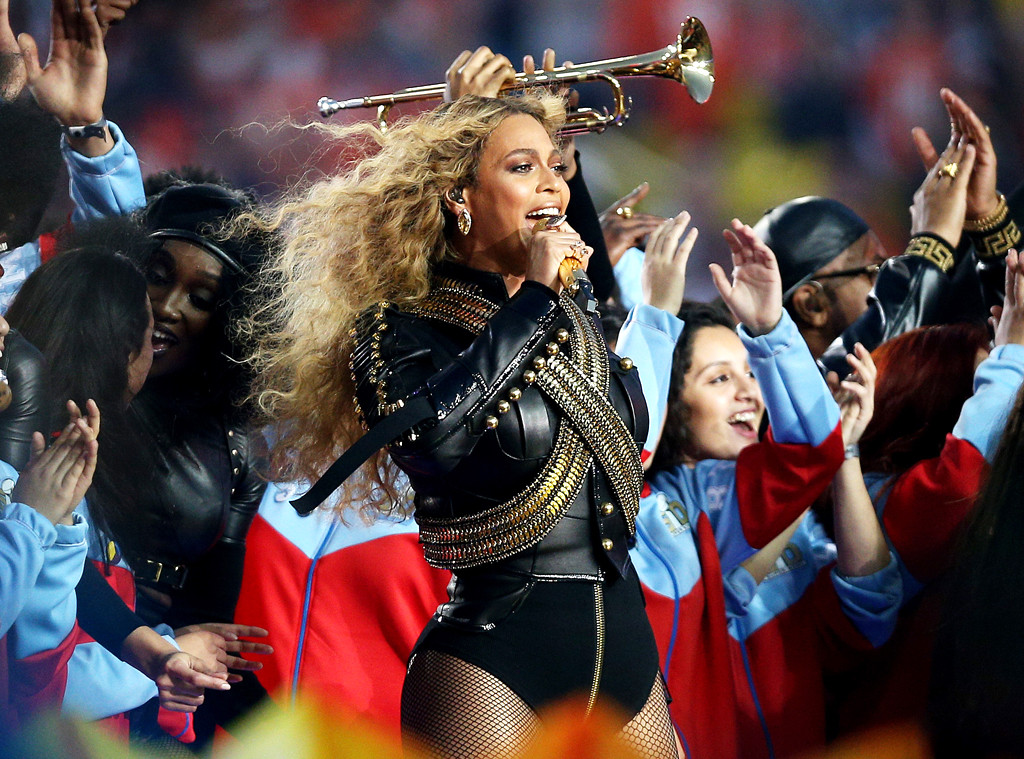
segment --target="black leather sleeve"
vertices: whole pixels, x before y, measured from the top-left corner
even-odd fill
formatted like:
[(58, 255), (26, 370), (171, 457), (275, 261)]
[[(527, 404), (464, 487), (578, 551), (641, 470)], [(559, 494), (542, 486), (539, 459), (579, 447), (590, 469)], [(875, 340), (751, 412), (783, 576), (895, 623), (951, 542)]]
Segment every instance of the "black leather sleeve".
[(356, 379), (358, 401), (371, 428), (380, 418), (377, 409), (380, 391), (388, 404), (426, 392), (435, 411), (435, 418), (415, 429), (416, 436), (391, 449), (393, 459), (411, 476), (439, 477), (451, 471), (472, 450), (485, 430), (485, 416), (494, 413), (493, 406), (500, 394), (515, 385), (522, 386), (522, 374), (559, 326), (570, 326), (553, 290), (529, 280), (491, 318), (480, 335), (461, 353), (428, 322), (387, 308), (384, 318), (388, 325), (381, 337), (379, 351), (369, 350), (373, 321), (362, 324), (352, 366)]
[(841, 377), (849, 373), (849, 366), (845, 359), (846, 353), (852, 353), (855, 343), (860, 342), (870, 351), (887, 340), (919, 326), (942, 322), (949, 283), (947, 274), (930, 261), (918, 255), (902, 255), (887, 260), (882, 266), (873, 289), (869, 295), (867, 311), (842, 333), (841, 342), (830, 347), (820, 360), (828, 371), (836, 371)]
[(108, 583), (92, 561), (86, 561), (82, 576), (76, 588), (77, 618), (80, 627), (111, 653), (120, 658), (125, 639), (137, 628), (146, 626), (145, 622), (133, 612), (129, 608)]
[(232, 468), (232, 483), (230, 508), (226, 518), (221, 540), (229, 542), (244, 543), (247, 532), (256, 514), (268, 483), (259, 473), (266, 470), (267, 455), (266, 448), (261, 434), (237, 425), (229, 430), (228, 444)]
[(49, 411), (50, 405), (46, 375), (46, 362), (41, 353), (27, 340), (13, 329), (5, 338), (5, 347), (0, 365), (7, 376), (12, 394), (11, 405), (0, 414), (0, 460), (6, 461), (19, 471), (28, 463), (31, 447), (32, 432), (39, 431), (45, 435), (50, 432)]
[(605, 243), (599, 217), (584, 179), (578, 150), (575, 154), (577, 170), (573, 178), (568, 181), (570, 200), (566, 210), (567, 220), (570, 226), (578, 232), (586, 244), (592, 247), (594, 251), (587, 266), (587, 273), (593, 285), (595, 297), (602, 303), (611, 296), (615, 287), (614, 274)]

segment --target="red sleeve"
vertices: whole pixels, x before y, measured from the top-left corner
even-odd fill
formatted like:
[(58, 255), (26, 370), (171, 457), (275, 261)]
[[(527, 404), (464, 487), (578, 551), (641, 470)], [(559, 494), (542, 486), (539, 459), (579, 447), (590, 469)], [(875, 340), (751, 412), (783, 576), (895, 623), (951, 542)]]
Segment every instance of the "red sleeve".
[(844, 459), (844, 447), (839, 424), (819, 446), (803, 444), (782, 444), (775, 441), (770, 428), (762, 442), (749, 446), (740, 453), (736, 468), (737, 498), (744, 537), (752, 548), (762, 548), (793, 522), (824, 490), (831, 481)]
[(971, 443), (948, 434), (944, 447), (939, 457), (920, 462), (898, 478), (885, 503), (882, 516), (883, 526), (901, 560), (916, 579), (925, 583), (940, 574), (948, 565), (966, 519), (972, 511), (989, 467), (982, 455)]
[(77, 623), (63, 641), (54, 649), (43, 651), (25, 658), (10, 660), (9, 686), (11, 699), (20, 721), (24, 721), (37, 711), (59, 707), (63, 700), (67, 681), (67, 664), (81, 635)]
[(47, 233), (42, 235), (38, 238), (38, 242), (40, 250), (40, 259), (41, 263), (45, 263), (54, 257), (56, 253), (57, 243), (57, 237), (56, 233)]

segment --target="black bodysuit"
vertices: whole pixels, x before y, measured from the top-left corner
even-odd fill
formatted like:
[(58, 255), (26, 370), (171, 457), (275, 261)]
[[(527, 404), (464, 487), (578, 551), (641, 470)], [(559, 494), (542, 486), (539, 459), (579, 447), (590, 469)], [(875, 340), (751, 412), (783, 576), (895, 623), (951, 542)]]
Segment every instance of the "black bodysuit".
[(361, 412), (370, 426), (413, 395), (428, 394), (437, 417), (413, 429), (391, 445), (391, 457), (407, 474), (416, 493), (416, 515), (427, 560), (454, 572), (448, 602), (439, 608), (412, 655), (440, 651), (496, 676), (535, 712), (550, 701), (579, 692), (590, 707), (607, 698), (632, 717), (645, 705), (658, 675), (657, 655), (637, 578), (628, 556), (642, 475), (638, 453), (647, 432), (647, 412), (636, 371), (606, 350), (587, 286), (573, 299), (530, 281), (509, 299), (501, 276), (453, 264), (438, 266), (431, 295), (411, 312), (384, 303), (361, 319), (351, 366)]

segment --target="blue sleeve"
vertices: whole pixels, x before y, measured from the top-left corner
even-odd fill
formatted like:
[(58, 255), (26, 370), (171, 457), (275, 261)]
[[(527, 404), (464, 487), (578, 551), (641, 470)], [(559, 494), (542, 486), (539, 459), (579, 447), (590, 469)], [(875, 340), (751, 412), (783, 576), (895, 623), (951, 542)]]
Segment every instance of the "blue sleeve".
[(73, 525), (55, 525), (55, 542), (45, 551), (45, 560), (30, 594), (10, 631), (11, 654), (18, 660), (59, 647), (68, 637), (75, 625), (77, 607), (75, 588), (82, 572), (86, 558), (86, 536), (88, 525), (77, 513)]
[(61, 712), (67, 716), (85, 720), (96, 720), (125, 712), (140, 706), (158, 695), (156, 684), (140, 671), (123, 662), (94, 641), (77, 644), (67, 666), (67, 679)]
[(742, 325), (736, 329), (748, 352), (751, 369), (758, 381), (765, 403), (775, 441), (786, 444), (807, 444), (818, 446), (832, 433), (839, 421), (839, 410), (806, 344), (788, 313), (783, 311), (781, 319), (770, 333), (752, 338)]
[(61, 147), (62, 153), (70, 175), (70, 193), (76, 207), (71, 222), (75, 224), (102, 217), (128, 214), (146, 205), (140, 165), (136, 153), (115, 124), (107, 122), (115, 143), (111, 151), (102, 156), (88, 157), (74, 151), (63, 137)]
[(640, 281), (640, 273), (644, 258), (644, 251), (632, 246), (623, 255), (613, 268), (614, 277), (619, 290), (617, 301), (626, 309), (630, 309), (639, 304), (643, 303), (642, 291)]
[(1024, 346), (1015, 344), (997, 346), (975, 371), (973, 396), (964, 403), (960, 416), (953, 430), (953, 435), (970, 443), (991, 463), (1004, 429), (1006, 421), (1024, 377)]
[(831, 579), (838, 596), (842, 610), (849, 620), (874, 647), (878, 647), (888, 640), (896, 626), (899, 609), (903, 599), (903, 586), (899, 565), (891, 552), (887, 566), (872, 574), (859, 577), (842, 577), (834, 567), (831, 571)]
[(5, 314), (27, 277), (41, 265), (41, 253), (38, 241), (34, 240), (10, 251), (0, 253), (0, 265), (3, 271), (0, 281), (0, 312)]
[(674, 315), (652, 306), (641, 304), (631, 310), (616, 342), (616, 354), (630, 357), (639, 374), (649, 414), (648, 438), (644, 445), (644, 451), (652, 453), (657, 447), (665, 417), (671, 380), (672, 360), (675, 347), (684, 326), (683, 322)]
[(22, 611), (33, 590), (44, 563), (45, 554), (57, 538), (57, 533), (52, 523), (33, 509), (23, 504), (14, 503), (7, 506), (0, 521), (0, 637), (6, 634)]

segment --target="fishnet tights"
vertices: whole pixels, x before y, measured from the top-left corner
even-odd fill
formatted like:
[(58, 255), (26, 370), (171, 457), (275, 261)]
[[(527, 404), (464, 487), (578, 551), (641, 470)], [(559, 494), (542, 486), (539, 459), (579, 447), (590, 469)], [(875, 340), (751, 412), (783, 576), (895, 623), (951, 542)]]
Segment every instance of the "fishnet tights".
[(520, 756), (537, 734), (540, 722), (529, 706), (501, 681), (484, 670), (447, 654), (426, 650), (416, 654), (409, 666), (402, 694), (401, 717), (404, 738), (429, 756), (447, 759), (509, 759)]
[[(481, 668), (447, 654), (426, 650), (416, 654), (410, 663), (402, 694), (401, 717), (404, 739), (427, 756), (439, 759), (511, 759), (522, 756), (539, 732), (541, 723), (529, 706), (501, 681)], [(649, 697), (643, 708), (616, 736), (630, 754), (647, 759), (675, 759), (681, 756), (670, 719), (662, 679), (657, 677)]]
[(675, 731), (670, 719), (664, 687), (660, 675), (655, 680), (650, 696), (641, 711), (621, 730), (617, 737), (634, 756), (653, 759), (683, 759), (683, 752), (679, 749)]

